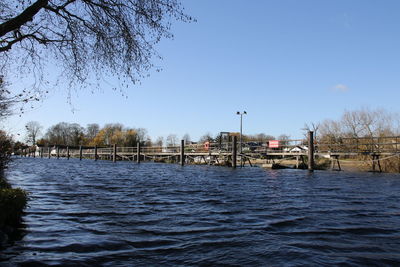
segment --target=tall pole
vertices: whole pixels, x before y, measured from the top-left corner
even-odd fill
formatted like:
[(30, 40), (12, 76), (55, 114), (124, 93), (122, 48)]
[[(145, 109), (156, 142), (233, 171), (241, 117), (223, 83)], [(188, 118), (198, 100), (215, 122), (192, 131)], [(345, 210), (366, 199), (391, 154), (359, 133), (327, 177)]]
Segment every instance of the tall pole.
[(114, 144), (113, 147), (113, 162), (115, 163), (116, 162), (117, 150), (116, 144)]
[(241, 112), (240, 117), (240, 154), (242, 154), (242, 119), (243, 115)]
[(313, 171), (314, 169), (314, 140), (313, 131), (309, 131), (308, 134), (308, 169), (309, 171)]
[(141, 147), (140, 142), (141, 141), (137, 142), (137, 159), (136, 157), (137, 163), (140, 163), (141, 159)]
[(237, 162), (237, 136), (233, 136), (232, 153), (232, 168), (236, 168)]
[(181, 140), (180, 153), (180, 162), (181, 166), (184, 166), (185, 162), (185, 155), (184, 151), (185, 145), (185, 141), (183, 140)]
[(240, 115), (240, 148), (239, 153), (240, 151), (240, 162), (241, 168), (243, 164), (242, 147), (242, 127), (243, 115), (247, 114), (247, 112), (246, 111), (240, 112), (239, 111), (235, 114)]

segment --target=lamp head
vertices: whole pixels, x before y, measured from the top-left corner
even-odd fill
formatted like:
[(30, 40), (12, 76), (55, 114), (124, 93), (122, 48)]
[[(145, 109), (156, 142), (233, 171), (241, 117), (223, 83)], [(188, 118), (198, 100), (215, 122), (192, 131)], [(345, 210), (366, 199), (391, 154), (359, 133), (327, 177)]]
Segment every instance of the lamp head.
[(240, 115), (240, 112), (238, 110), (236, 114), (239, 115)]

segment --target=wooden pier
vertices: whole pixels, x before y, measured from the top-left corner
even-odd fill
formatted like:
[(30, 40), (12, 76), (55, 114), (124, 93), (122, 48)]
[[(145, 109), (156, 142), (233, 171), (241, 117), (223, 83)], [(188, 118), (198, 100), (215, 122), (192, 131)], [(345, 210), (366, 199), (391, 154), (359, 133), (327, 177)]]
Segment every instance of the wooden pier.
[(358, 138), (342, 138), (325, 142), (315, 140), (313, 132), (309, 131), (307, 140), (289, 140), (281, 141), (281, 145), (277, 148), (270, 148), (266, 142), (251, 142), (256, 145), (249, 146), (245, 143), (244, 147), (240, 149), (236, 136), (232, 136), (232, 142), (222, 143), (192, 144), (185, 144), (183, 139), (179, 146), (163, 147), (142, 147), (138, 142), (136, 147), (119, 147), (115, 144), (107, 147), (88, 147), (82, 146), (76, 147), (55, 145), (37, 148), (34, 152), (31, 148), (17, 152), (24, 157), (69, 158), (100, 160), (110, 160), (114, 162), (121, 160), (125, 160), (139, 163), (143, 161), (166, 162), (177, 163), (181, 165), (190, 164), (211, 164), (227, 166), (234, 168), (245, 163), (252, 166), (254, 162), (259, 162), (263, 160), (267, 163), (282, 159), (292, 158), (296, 160), (296, 167), (305, 165), (309, 171), (313, 171), (315, 167), (315, 158), (323, 158), (331, 160), (331, 169), (341, 170), (340, 160), (344, 158), (362, 156), (372, 163), (372, 171), (382, 171), (381, 160), (395, 157), (398, 158), (398, 169), (400, 173), (400, 137)]

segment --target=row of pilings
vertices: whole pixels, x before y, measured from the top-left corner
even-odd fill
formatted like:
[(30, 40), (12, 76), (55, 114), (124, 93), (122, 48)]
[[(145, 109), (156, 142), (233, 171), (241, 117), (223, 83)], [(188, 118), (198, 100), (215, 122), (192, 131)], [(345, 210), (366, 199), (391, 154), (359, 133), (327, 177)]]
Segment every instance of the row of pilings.
[[(313, 171), (314, 169), (314, 138), (313, 131), (308, 131), (308, 170)], [(231, 168), (237, 168), (238, 152), (238, 147), (237, 136), (233, 136), (232, 144), (231, 159)], [(179, 161), (180, 165), (185, 166), (185, 145), (184, 140), (181, 140), (180, 148)], [(133, 155), (137, 163), (140, 163), (142, 156), (140, 143), (138, 141), (136, 149), (136, 157)], [(25, 149), (21, 151), (21, 155), (27, 157), (36, 157), (36, 150), (34, 151), (30, 149)], [(117, 160), (117, 146), (114, 144), (112, 147), (111, 161), (116, 162)], [(91, 148), (94, 149), (94, 159), (95, 161), (99, 159), (98, 148), (99, 147), (95, 146)], [(55, 158), (60, 158), (60, 146), (55, 146), (56, 152)], [(79, 159), (82, 160), (83, 158), (83, 146), (79, 146)], [(66, 158), (69, 159), (70, 157), (70, 147), (66, 145)], [(39, 151), (39, 155), (42, 159), (45, 153), (44, 151), (44, 147), (41, 147)], [(47, 146), (47, 157), (51, 159), (51, 148)]]

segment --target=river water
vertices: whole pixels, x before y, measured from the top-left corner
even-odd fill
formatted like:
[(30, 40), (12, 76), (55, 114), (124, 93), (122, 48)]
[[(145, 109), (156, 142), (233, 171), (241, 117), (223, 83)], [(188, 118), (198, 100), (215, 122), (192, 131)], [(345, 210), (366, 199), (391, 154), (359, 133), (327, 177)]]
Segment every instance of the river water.
[(30, 200), (24, 220), (23, 237), (0, 250), (0, 266), (41, 266), (52, 265), (75, 266), (209, 266), (222, 265), (233, 266), (368, 265), (400, 265), (400, 175), (368, 173), (352, 173), (321, 171), (310, 172), (301, 170), (266, 170), (259, 168), (245, 168), (233, 170), (229, 168), (208, 166), (180, 166), (171, 164), (118, 162), (79, 160), (24, 158), (14, 160), (8, 172), (8, 179), (15, 186), (21, 187), (30, 192)]

